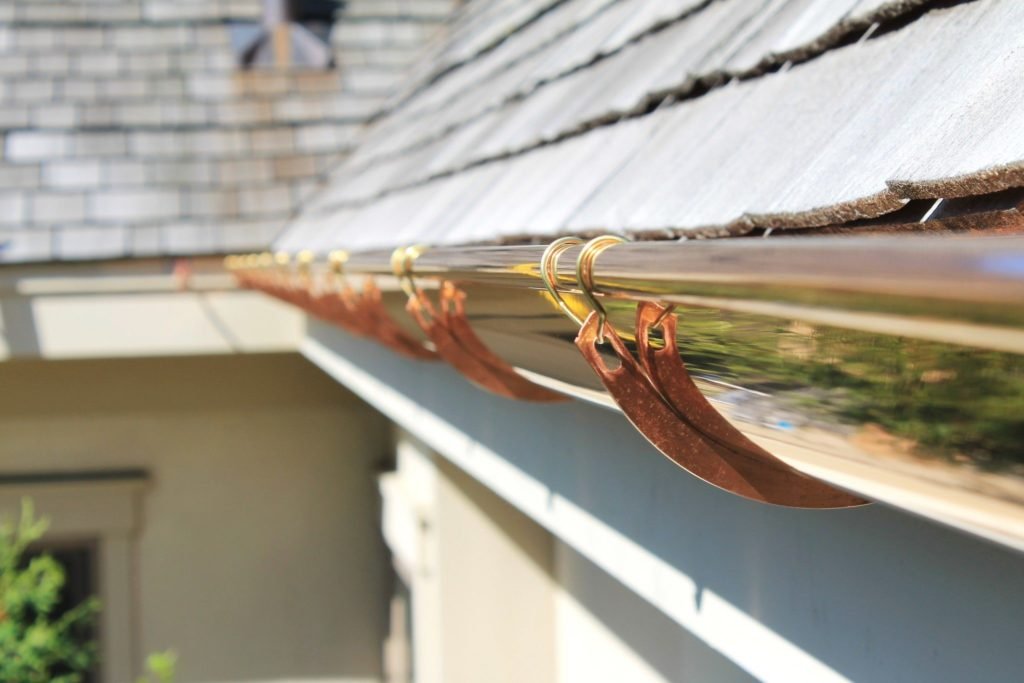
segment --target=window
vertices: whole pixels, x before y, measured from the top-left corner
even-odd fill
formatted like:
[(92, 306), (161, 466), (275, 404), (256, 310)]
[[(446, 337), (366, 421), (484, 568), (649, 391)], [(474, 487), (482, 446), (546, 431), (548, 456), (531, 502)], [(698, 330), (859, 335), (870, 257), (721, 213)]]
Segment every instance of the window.
[(242, 23), (233, 25), (231, 29), (232, 42), (239, 66), (244, 69), (293, 67), (326, 69), (334, 65), (333, 53), (330, 47), (329, 36), (335, 17), (343, 5), (339, 0), (265, 0), (262, 24)]
[(0, 513), (13, 518), (19, 513), (22, 497), (33, 498), (37, 515), (50, 519), (50, 527), (38, 547), (32, 550), (50, 552), (67, 570), (68, 582), (64, 598), (66, 607), (76, 604), (84, 596), (96, 594), (102, 602), (96, 634), (100, 663), (91, 683), (133, 681), (134, 664), (141, 656), (136, 650), (138, 636), (132, 624), (136, 608), (134, 592), (134, 541), (140, 527), (140, 504), (149, 476), (140, 470), (78, 472), (46, 472), (23, 474), (0, 474)]

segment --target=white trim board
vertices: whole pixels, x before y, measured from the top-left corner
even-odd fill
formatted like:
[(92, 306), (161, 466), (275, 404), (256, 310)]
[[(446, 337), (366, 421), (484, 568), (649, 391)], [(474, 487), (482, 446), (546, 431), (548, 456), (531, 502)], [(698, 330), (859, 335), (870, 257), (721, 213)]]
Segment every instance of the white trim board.
[(208, 291), (138, 291), (71, 294), (0, 295), (0, 361), (10, 358), (70, 359), (75, 358), (113, 358), (296, 351), (304, 330), (304, 315), (296, 309), (257, 292), (238, 290)]

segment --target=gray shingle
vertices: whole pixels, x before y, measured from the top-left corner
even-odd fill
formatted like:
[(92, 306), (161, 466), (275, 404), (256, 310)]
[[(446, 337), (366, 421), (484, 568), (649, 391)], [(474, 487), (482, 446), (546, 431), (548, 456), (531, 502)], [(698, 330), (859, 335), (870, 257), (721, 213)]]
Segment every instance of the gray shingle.
[[(1017, 134), (1024, 109), (1024, 45), (1013, 30), (1024, 20), (1024, 5), (1007, 0), (980, 0), (929, 13), (872, 40), (831, 50), (791, 69), (716, 88), (654, 112), (576, 132), (564, 141), (546, 145), (581, 121), (624, 107), (658, 84), (670, 83), (669, 74), (725, 63), (739, 53), (702, 44), (730, 32), (713, 33), (730, 3), (726, 0), (693, 17), (691, 27), (674, 26), (604, 62), (597, 63), (443, 137), (389, 160), (366, 164), (374, 155), (360, 150), (333, 175), (332, 186), (308, 206), (294, 228), (278, 244), (327, 248), (381, 248), (410, 243), (459, 244), (612, 229), (659, 235), (736, 233), (756, 227), (810, 227), (881, 215), (899, 208), (910, 198), (966, 195), (1024, 185), (1024, 149)], [(877, 16), (889, 6), (823, 7), (801, 1), (776, 2), (750, 35), (760, 51), (789, 49), (865, 16)], [(385, 121), (383, 127), (401, 137), (401, 126)]]

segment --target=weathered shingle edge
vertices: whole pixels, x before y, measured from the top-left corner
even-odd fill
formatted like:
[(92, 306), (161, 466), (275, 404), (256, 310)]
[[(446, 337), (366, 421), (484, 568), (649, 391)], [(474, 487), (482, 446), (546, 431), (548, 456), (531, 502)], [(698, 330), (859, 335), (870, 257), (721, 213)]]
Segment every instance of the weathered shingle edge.
[[(961, 232), (984, 232), (988, 234), (1019, 234), (1024, 228), (1024, 181), (1020, 186), (985, 194), (974, 194), (958, 199), (939, 194), (944, 208), (960, 203), (953, 215), (946, 215), (941, 208), (933, 216), (930, 209), (936, 206), (937, 196), (931, 195), (918, 200), (900, 198), (897, 193), (883, 192), (866, 199), (799, 214), (777, 215), (744, 215), (726, 226), (710, 226), (705, 229), (649, 228), (630, 232), (630, 238), (636, 241), (707, 239), (723, 237), (764, 236), (794, 236), (810, 232), (817, 235), (853, 235), (918, 232), (938, 233)], [(551, 241), (551, 237), (522, 233), (501, 236), (498, 245), (542, 244)], [(575, 230), (573, 234), (586, 239), (615, 231), (611, 226)], [(482, 242), (464, 246), (485, 246), (494, 242)], [(866, 206), (875, 207), (876, 211), (865, 211)], [(894, 207), (886, 212), (882, 207)]]
[(746, 214), (738, 221), (723, 228), (723, 234), (729, 235), (742, 234), (756, 228), (775, 229), (799, 229), (846, 223), (857, 220), (873, 218), (898, 210), (907, 203), (908, 198), (890, 189), (875, 194), (849, 201), (815, 208), (795, 213), (765, 214)]
[(756, 77), (775, 70), (787, 63), (800, 63), (816, 57), (823, 53), (857, 40), (876, 23), (879, 27), (871, 33), (873, 38), (897, 29), (926, 12), (955, 5), (968, 3), (976, 0), (892, 0), (863, 15), (845, 18), (816, 38), (804, 44), (785, 51), (767, 54), (756, 66), (731, 74), (740, 79)]
[(926, 181), (914, 181), (894, 179), (887, 182), (891, 192), (910, 199), (961, 198), (991, 193), (1024, 186), (1024, 160), (1013, 163), (994, 166), (969, 174)]
[[(669, 226), (632, 231), (631, 235), (638, 239), (662, 239), (728, 237), (742, 236), (756, 230), (796, 230), (839, 226), (860, 221), (876, 219), (900, 210), (913, 200), (929, 200), (976, 197), (1024, 187), (1024, 160), (1011, 164), (995, 166), (959, 176), (928, 181), (911, 181), (893, 180), (887, 181), (888, 189), (860, 198), (796, 213), (756, 214), (747, 213), (726, 224), (678, 228)], [(590, 229), (575, 230), (574, 233), (584, 237), (595, 236), (615, 230), (613, 226), (595, 226)], [(502, 236), (502, 244), (531, 243), (538, 241), (537, 235)]]

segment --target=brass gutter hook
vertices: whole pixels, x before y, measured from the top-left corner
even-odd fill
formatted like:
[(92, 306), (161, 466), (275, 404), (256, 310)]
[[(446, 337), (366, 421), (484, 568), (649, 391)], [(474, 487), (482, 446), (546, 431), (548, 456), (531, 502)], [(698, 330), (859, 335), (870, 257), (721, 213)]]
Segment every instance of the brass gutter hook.
[(440, 306), (436, 309), (421, 288), (417, 287), (414, 280), (413, 263), (425, 250), (424, 246), (393, 251), (391, 262), (392, 269), (408, 296), (406, 309), (432, 343), (438, 355), (475, 384), (493, 393), (507, 398), (543, 402), (566, 401), (567, 397), (539, 386), (518, 374), (513, 367), (489, 350), (474, 332), (465, 315), (464, 302), (466, 295), (448, 280), (441, 283)]
[[(635, 358), (612, 326), (608, 324), (606, 311), (595, 294), (594, 267), (596, 257), (606, 249), (625, 240), (619, 236), (607, 235), (586, 242), (578, 257), (576, 271), (579, 286), (592, 311), (582, 322), (575, 344), (628, 419), (646, 439), (671, 461), (702, 480), (732, 493), (761, 502), (801, 508), (839, 508), (863, 505), (865, 501), (799, 472), (739, 434), (707, 401), (690, 378), (679, 356), (674, 337), (676, 318), (672, 308), (649, 302), (639, 303), (637, 311), (637, 342), (640, 361)], [(554, 261), (563, 250), (580, 242), (574, 238), (566, 238), (550, 245), (542, 258), (541, 273), (547, 288), (559, 305), (576, 321), (577, 316), (570, 312), (555, 287)], [(598, 348), (606, 340), (619, 361), (618, 368), (609, 369)], [(650, 331), (658, 326), (665, 331), (665, 347), (656, 351), (650, 344)]]
[(542, 255), (540, 263), (540, 274), (546, 290), (552, 299), (567, 317), (574, 321), (579, 326), (583, 326), (583, 320), (568, 306), (557, 287), (557, 264), (559, 256), (570, 248), (583, 244), (583, 240), (576, 237), (562, 237), (549, 244)]
[(585, 244), (578, 257), (576, 265), (576, 277), (583, 295), (592, 309), (599, 315), (597, 343), (601, 344), (605, 343), (604, 333), (607, 322), (607, 312), (594, 293), (595, 287), (593, 277), (595, 261), (598, 255), (610, 247), (619, 244), (627, 242), (626, 238), (615, 235), (605, 235), (593, 239)]

